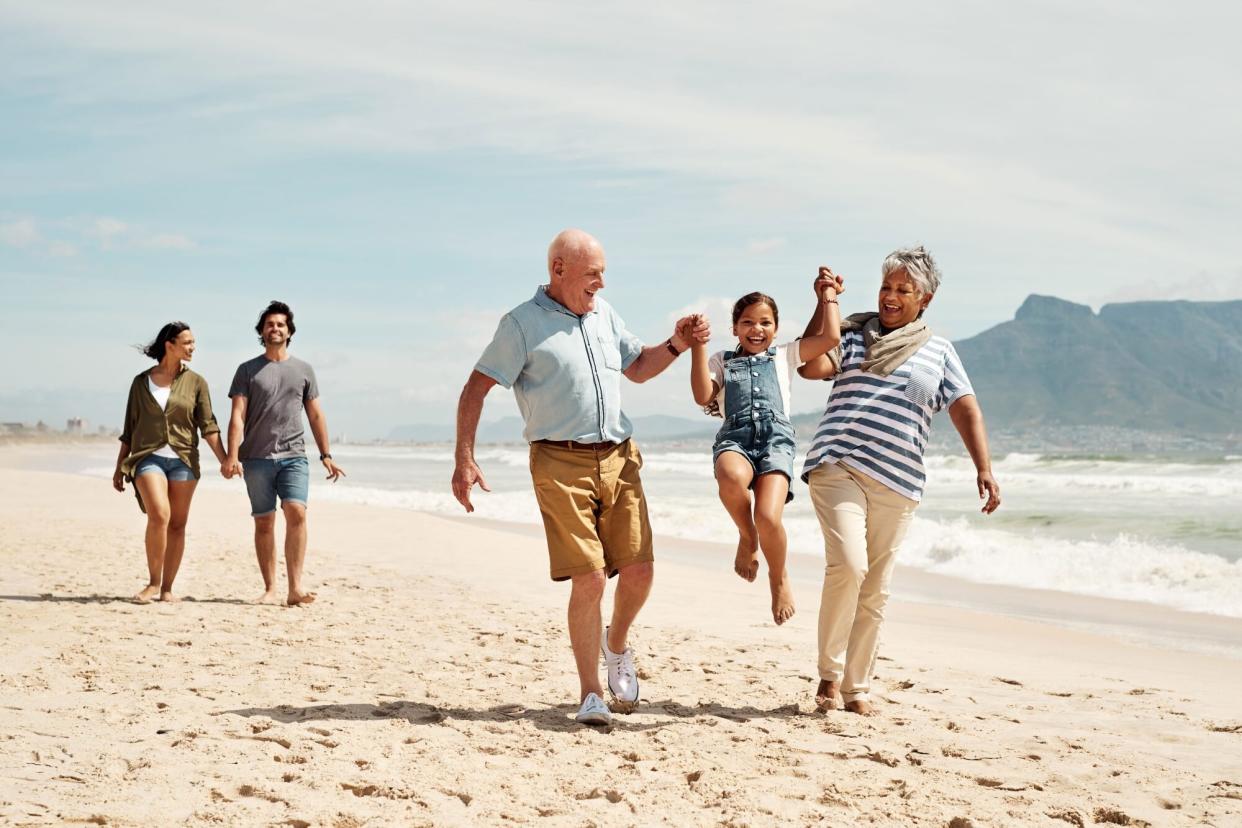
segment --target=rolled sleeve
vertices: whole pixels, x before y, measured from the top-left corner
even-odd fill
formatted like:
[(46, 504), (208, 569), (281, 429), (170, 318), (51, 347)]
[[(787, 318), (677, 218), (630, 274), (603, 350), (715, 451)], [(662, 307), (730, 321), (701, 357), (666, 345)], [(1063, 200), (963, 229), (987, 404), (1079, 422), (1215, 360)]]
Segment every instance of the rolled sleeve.
[(492, 379), (506, 389), (511, 388), (516, 381), (526, 363), (527, 353), (525, 339), (519, 326), (511, 314), (506, 314), (500, 321), (492, 341), (487, 347), (474, 367), (476, 371)]
[(137, 404), (132, 384), (131, 389), (127, 399), (126, 412), (125, 412), (122, 432), (119, 438), (120, 442), (132, 446), (133, 440), (133, 432), (137, 422)]
[(213, 412), (209, 390), (205, 382), (200, 384), (197, 391), (194, 415), (196, 427), (204, 438), (210, 435), (219, 433), (220, 429)]
[(621, 357), (622, 371), (626, 370), (642, 353), (644, 346), (643, 342), (636, 336), (628, 331), (623, 320), (614, 310), (611, 315), (619, 347)]

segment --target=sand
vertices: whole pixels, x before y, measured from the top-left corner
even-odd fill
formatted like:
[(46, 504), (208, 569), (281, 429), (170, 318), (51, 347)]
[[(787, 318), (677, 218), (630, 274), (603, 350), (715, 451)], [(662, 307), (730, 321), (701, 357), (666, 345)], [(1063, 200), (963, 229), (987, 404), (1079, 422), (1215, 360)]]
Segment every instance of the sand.
[[(424, 825), (484, 824), (649, 825), (1242, 825), (1242, 662), (1223, 656), (1127, 643), (1115, 637), (999, 614), (921, 603), (901, 596), (900, 574), (878, 668), (878, 718), (813, 711), (815, 571), (797, 572), (798, 615), (781, 629), (770, 623), (764, 586), (735, 578), (729, 550), (661, 540), (654, 593), (632, 637), (643, 681), (644, 705), (603, 731), (575, 725), (576, 681), (563, 621), (567, 588), (548, 581), (542, 539), (528, 530), (363, 506), (312, 502), (307, 577), (320, 599), (306, 608), (257, 607), (246, 602), (260, 593), (244, 492), (201, 490), (195, 500), (177, 604), (134, 605), (126, 599), (145, 582), (141, 517), (130, 494), (118, 495), (101, 479), (0, 468), (0, 822), (15, 824)], [(1194, 622), (1232, 635), (1235, 622)], [(1158, 628), (1165, 610), (1139, 609)]]

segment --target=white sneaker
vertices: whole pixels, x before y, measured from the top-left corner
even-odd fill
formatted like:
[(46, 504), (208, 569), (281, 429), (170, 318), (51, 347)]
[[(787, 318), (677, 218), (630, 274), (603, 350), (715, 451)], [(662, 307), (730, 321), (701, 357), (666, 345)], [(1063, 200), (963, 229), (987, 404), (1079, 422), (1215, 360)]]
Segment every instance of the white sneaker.
[(607, 683), (610, 692), (623, 712), (628, 712), (638, 705), (639, 698), (639, 682), (634, 662), (632, 648), (628, 647), (621, 653), (613, 653), (608, 646), (608, 629), (606, 627), (602, 642), (602, 648), (607, 671)]
[(578, 723), (597, 726), (606, 726), (611, 724), (611, 715), (607, 706), (599, 696), (593, 692), (587, 694), (575, 718)]

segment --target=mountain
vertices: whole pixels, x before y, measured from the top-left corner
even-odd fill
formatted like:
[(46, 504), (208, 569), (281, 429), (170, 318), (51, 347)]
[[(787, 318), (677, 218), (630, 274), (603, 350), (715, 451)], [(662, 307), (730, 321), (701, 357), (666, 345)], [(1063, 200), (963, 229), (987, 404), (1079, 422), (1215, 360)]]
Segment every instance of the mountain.
[(1109, 304), (1096, 314), (1089, 307), (1051, 297), (1031, 294), (1020, 306), (1013, 319), (955, 344), (983, 406), (990, 427), (1065, 426), (1110, 426), (1155, 431), (1223, 434), (1237, 432), (1242, 406), (1242, 301), (1218, 302), (1163, 301)]

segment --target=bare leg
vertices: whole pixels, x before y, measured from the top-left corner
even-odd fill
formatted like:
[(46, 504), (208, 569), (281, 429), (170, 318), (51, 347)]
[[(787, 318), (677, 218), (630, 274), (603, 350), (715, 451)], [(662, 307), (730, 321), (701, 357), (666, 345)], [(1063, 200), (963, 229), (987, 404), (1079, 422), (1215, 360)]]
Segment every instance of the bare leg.
[(150, 472), (134, 478), (134, 483), (140, 494), (147, 514), (147, 525), (145, 535), (145, 546), (149, 575), (148, 585), (135, 596), (137, 603), (148, 603), (159, 595), (165, 559), (170, 512), (168, 492), (168, 482), (164, 474)]
[(160, 600), (166, 602), (175, 602), (181, 600), (172, 594), (172, 587), (182, 561), (185, 542), (185, 530), (192, 498), (197, 485), (197, 480), (172, 482), (168, 483), (168, 493), (170, 508), (170, 515), (167, 532), (167, 543), (160, 589)]
[(628, 632), (637, 615), (647, 600), (652, 587), (654, 568), (652, 562), (640, 562), (623, 567), (618, 570), (618, 581), (614, 596), (613, 613), (608, 632), (608, 650), (614, 653), (622, 653), (626, 647)]
[(285, 516), (286, 533), (284, 546), (288, 578), (288, 587), (287, 604), (293, 606), (312, 603), (315, 599), (315, 594), (302, 590), (302, 576), (306, 553), (307, 539), (306, 506), (293, 502), (284, 502), (281, 506)]
[(254, 539), (259, 568), (264, 582), (265, 592), (254, 602), (261, 604), (276, 604), (281, 603), (276, 593), (276, 557), (275, 530), (276, 516), (274, 512), (254, 517), (255, 529)]
[(790, 481), (780, 472), (771, 472), (760, 476), (755, 482), (755, 523), (762, 551), (768, 565), (773, 619), (777, 625), (781, 625), (795, 614), (794, 602), (786, 568), (787, 540), (782, 521), (783, 510)]
[(603, 691), (599, 678), (600, 647), (602, 634), (600, 609), (607, 577), (602, 569), (571, 577), (572, 586), (568, 610), (568, 623), (570, 639), (580, 680), (580, 701), (585, 700), (588, 693), (595, 693), (603, 699)]
[(737, 527), (739, 536), (734, 566), (735, 572), (745, 580), (752, 582), (756, 579), (758, 570), (758, 533), (751, 513), (752, 507), (749, 486), (753, 478), (754, 471), (748, 459), (738, 452), (728, 451), (718, 457), (715, 464), (715, 475), (718, 482), (720, 500)]

